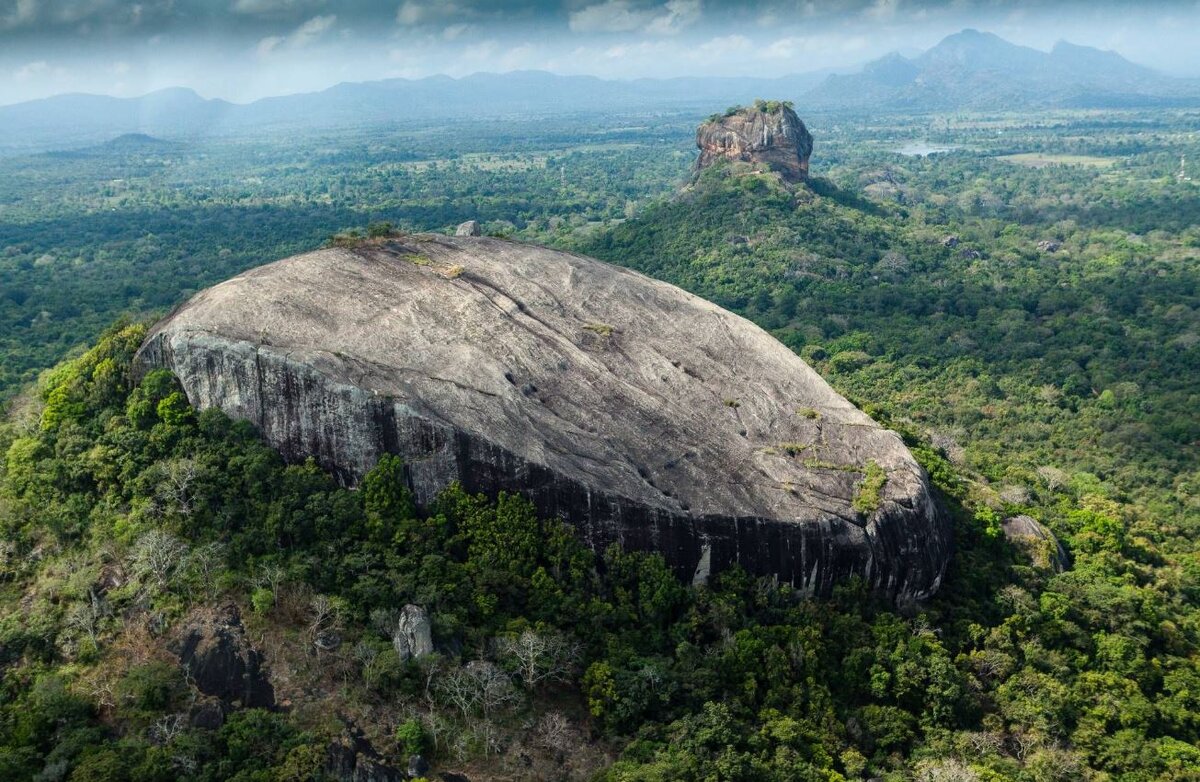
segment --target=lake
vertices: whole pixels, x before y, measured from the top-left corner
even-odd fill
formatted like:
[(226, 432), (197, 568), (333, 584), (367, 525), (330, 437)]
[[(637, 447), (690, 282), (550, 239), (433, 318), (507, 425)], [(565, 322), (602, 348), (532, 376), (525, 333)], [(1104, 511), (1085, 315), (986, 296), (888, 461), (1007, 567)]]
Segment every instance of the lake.
[(905, 156), (917, 156), (924, 157), (933, 154), (938, 154), (950, 152), (960, 148), (959, 146), (953, 145), (935, 145), (925, 141), (911, 141), (894, 148), (895, 152)]

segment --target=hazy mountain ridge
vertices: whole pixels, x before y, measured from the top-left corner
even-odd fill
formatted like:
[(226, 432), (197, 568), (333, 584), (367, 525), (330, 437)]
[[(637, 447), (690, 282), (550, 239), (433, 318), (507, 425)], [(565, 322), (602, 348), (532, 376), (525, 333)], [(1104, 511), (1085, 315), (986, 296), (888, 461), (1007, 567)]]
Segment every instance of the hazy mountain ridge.
[(588, 111), (621, 114), (647, 114), (664, 110), (707, 112), (715, 104), (744, 102), (760, 95), (798, 95), (818, 84), (824, 72), (775, 78), (688, 78), (609, 81), (590, 76), (561, 76), (541, 71), (516, 71), (502, 74), (479, 73), (457, 79), (441, 75), (414, 80), (399, 79), (339, 84), (318, 92), (271, 97), (245, 104), (203, 98), (187, 88), (173, 88), (134, 98), (68, 94), (0, 108), (0, 153), (27, 152), (94, 144), (122, 134), (139, 133), (176, 138), (194, 138), (208, 135), (245, 134), (295, 129), (312, 130), (391, 124), (417, 125), (467, 119), (565, 115)]
[(762, 96), (794, 100), (806, 111), (934, 111), (968, 109), (1200, 105), (1200, 80), (1173, 78), (1127, 60), (1114, 52), (1061, 42), (1049, 52), (1018, 46), (990, 33), (964, 29), (914, 58), (893, 53), (866, 64), (858, 73), (846, 74), (822, 70), (773, 78), (735, 77), (688, 77), (618, 81), (589, 76), (562, 76), (540, 71), (478, 73), (457, 79), (446, 76), (339, 84), (321, 91), (266, 98), (245, 104), (203, 98), (188, 88), (170, 88), (132, 99), (72, 93), (0, 108), (0, 155), (87, 146), (122, 134), (139, 133), (174, 138), (403, 124), (407, 126), (522, 116), (558, 116), (589, 112), (647, 115), (665, 111), (707, 113), (713, 105), (746, 103)]
[(917, 57), (909, 58), (893, 53), (867, 64), (859, 74), (832, 75), (806, 96), (808, 104), (822, 108), (932, 110), (1052, 107), (1099, 107), (1157, 105), (1174, 101), (1193, 105), (1200, 100), (1200, 82), (1166, 76), (1130, 61), (1115, 52), (1060, 41), (1048, 52), (1013, 44), (995, 35), (974, 30), (966, 30), (948, 37)]

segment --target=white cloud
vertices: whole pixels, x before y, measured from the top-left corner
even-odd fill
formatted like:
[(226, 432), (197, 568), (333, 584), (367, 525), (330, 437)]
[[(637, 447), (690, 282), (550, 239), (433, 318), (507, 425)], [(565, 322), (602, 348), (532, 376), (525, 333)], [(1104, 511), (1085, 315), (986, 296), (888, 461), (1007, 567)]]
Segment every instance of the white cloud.
[(649, 59), (654, 59), (676, 55), (672, 45), (661, 42), (642, 41), (634, 44), (619, 44), (609, 47), (602, 53), (604, 58), (615, 61), (619, 61), (627, 64), (643, 62)]
[(725, 36), (715, 37), (697, 47), (697, 51), (706, 57), (723, 57), (750, 52), (755, 48), (752, 41), (744, 35), (735, 34)]
[(848, 54), (864, 52), (870, 48), (871, 42), (866, 36), (860, 35), (855, 35), (842, 39), (838, 44), (837, 51)]
[(336, 22), (336, 15), (330, 14), (311, 18), (302, 24), (286, 36), (275, 35), (265, 37), (258, 41), (255, 50), (259, 58), (266, 58), (282, 47), (293, 49), (304, 48), (330, 30)]
[(407, 0), (397, 8), (396, 21), (399, 25), (409, 27), (445, 20), (449, 20), (454, 17), (477, 16), (479, 11), (469, 6), (464, 6), (450, 0), (433, 0), (429, 2), (421, 2), (417, 0)]
[(19, 82), (25, 82), (46, 74), (50, 71), (50, 66), (44, 59), (39, 61), (29, 62), (13, 71), (13, 79)]
[(288, 38), (288, 44), (299, 49), (319, 37), (333, 26), (336, 21), (336, 15), (330, 14), (311, 18), (295, 30)]
[(144, 0), (140, 2), (125, 2), (121, 0), (0, 0), (0, 31), (21, 28), (39, 22), (48, 23), (55, 26), (69, 26), (80, 32), (89, 32), (99, 26), (111, 28), (136, 27), (151, 18), (161, 18), (168, 15), (175, 0)]
[(256, 47), (256, 53), (260, 58), (264, 58), (271, 54), (277, 47), (285, 41), (284, 36), (269, 36), (260, 40)]
[[(796, 1), (782, 5), (773, 5), (766, 7), (757, 17), (755, 22), (759, 27), (773, 28), (794, 23), (799, 20), (811, 19), (817, 16), (822, 9), (818, 7), (817, 3), (810, 0), (809, 2), (800, 2)], [(831, 5), (827, 3), (824, 10), (829, 11)]]
[(408, 0), (398, 8), (396, 18), (397, 23), (406, 26), (412, 26), (421, 23), (427, 14), (427, 10), (426, 6), (412, 0)]
[(761, 49), (761, 57), (770, 60), (790, 60), (800, 57), (808, 59), (831, 59), (837, 62), (844, 61), (846, 55), (857, 53), (868, 47), (868, 40), (860, 35), (820, 34), (808, 36), (788, 36), (775, 40)]
[(568, 20), (569, 27), (573, 32), (586, 33), (612, 33), (633, 31), (648, 23), (653, 17), (653, 12), (634, 8), (628, 0), (606, 0), (605, 2), (585, 7), (570, 14)]
[(646, 28), (646, 32), (658, 35), (674, 35), (699, 20), (701, 13), (701, 0), (669, 0), (664, 7), (664, 13), (654, 18)]
[(529, 69), (535, 61), (537, 51), (533, 45), (526, 43), (514, 47), (503, 53), (499, 59), (501, 70)]
[(577, 33), (615, 33), (641, 31), (654, 35), (674, 35), (684, 28), (696, 22), (701, 16), (701, 0), (670, 0), (661, 6), (647, 7), (638, 7), (628, 0), (606, 0), (604, 2), (587, 6), (570, 14), (568, 20), (569, 29)]
[(444, 40), (450, 41), (455, 40), (471, 30), (473, 26), (466, 24), (454, 24), (444, 28), (441, 35)]
[(900, 5), (900, 0), (874, 0), (874, 2), (863, 11), (863, 15), (869, 19), (877, 21), (887, 21), (893, 19), (896, 15)]
[(6, 13), (0, 15), (0, 30), (21, 27), (35, 20), (39, 11), (37, 0), (17, 0), (12, 9)]
[(794, 36), (791, 36), (779, 39), (767, 45), (762, 51), (764, 57), (770, 59), (791, 59), (795, 57), (802, 47), (802, 39)]
[(492, 58), (499, 48), (496, 40), (486, 40), (466, 47), (462, 50), (461, 59), (472, 62), (486, 61)]
[(71, 0), (67, 2), (59, 2), (46, 9), (54, 20), (63, 24), (74, 24), (88, 20), (101, 14), (114, 19), (119, 16), (122, 10), (119, 4), (114, 10), (113, 4), (107, 0)]
[(237, 13), (252, 14), (265, 14), (291, 10), (309, 4), (308, 0), (235, 0), (231, 10)]

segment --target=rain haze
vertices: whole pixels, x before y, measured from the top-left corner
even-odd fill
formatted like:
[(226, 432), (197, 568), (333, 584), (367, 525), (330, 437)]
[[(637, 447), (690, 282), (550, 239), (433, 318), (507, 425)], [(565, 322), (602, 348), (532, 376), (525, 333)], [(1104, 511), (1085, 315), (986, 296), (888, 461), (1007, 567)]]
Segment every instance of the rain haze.
[(205, 96), (244, 103), (261, 97), (324, 89), (339, 82), (526, 70), (617, 78), (693, 76), (777, 76), (827, 70), (850, 70), (891, 51), (911, 55), (964, 28), (987, 30), (1017, 43), (1046, 51), (1060, 40), (1116, 51), (1131, 60), (1175, 76), (1200, 76), (1200, 50), (1193, 42), (1200, 23), (1200, 3), (1088, 3), (883, 0), (829, 2), (717, 2), (713, 0), (566, 0), (562, 2), (463, 0), (448, 2), (349, 2), (342, 0), (149, 0), (137, 4), (101, 0), (1, 0), (0, 19), (0, 105), (71, 92), (133, 96), (168, 87), (190, 87)]

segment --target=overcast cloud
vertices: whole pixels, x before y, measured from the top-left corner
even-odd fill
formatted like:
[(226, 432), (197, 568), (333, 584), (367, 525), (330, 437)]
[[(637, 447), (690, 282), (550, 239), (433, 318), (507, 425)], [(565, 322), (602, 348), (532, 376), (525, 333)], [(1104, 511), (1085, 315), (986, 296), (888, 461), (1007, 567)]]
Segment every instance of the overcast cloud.
[(326, 88), (338, 82), (521, 69), (622, 78), (692, 75), (780, 75), (833, 68), (850, 68), (891, 51), (912, 54), (965, 27), (989, 30), (1017, 43), (1047, 49), (1060, 39), (1117, 51), (1133, 60), (1178, 75), (1200, 76), (1200, 48), (1195, 42), (1200, 23), (1200, 2), (1002, 2), (998, 0), (869, 0), (726, 2), (715, 0), (321, 0), (146, 0), (134, 3), (111, 0), (0, 0), (0, 105), (70, 91), (135, 95), (170, 86), (189, 86), (206, 96), (245, 102), (263, 96)]

